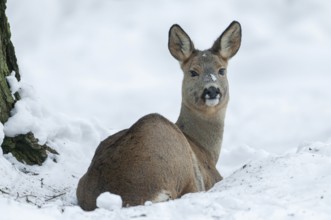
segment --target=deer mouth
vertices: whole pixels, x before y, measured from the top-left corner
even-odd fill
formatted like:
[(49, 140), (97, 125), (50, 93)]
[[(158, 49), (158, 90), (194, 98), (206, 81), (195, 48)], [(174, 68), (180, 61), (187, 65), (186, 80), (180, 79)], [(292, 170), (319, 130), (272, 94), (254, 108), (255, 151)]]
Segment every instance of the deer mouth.
[(215, 98), (212, 98), (208, 95), (207, 95), (204, 97), (205, 103), (207, 106), (212, 107), (216, 106), (219, 102), (221, 97), (219, 93)]
[(202, 96), (202, 98), (207, 106), (212, 107), (213, 107), (219, 104), (221, 98), (221, 94), (220, 89), (213, 86), (204, 89)]

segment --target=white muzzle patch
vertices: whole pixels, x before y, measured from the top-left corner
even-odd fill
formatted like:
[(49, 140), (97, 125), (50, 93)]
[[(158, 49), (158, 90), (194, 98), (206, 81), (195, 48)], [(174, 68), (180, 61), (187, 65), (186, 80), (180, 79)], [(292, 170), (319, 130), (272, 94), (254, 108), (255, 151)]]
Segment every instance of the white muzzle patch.
[(206, 94), (205, 98), (205, 102), (207, 106), (212, 107), (216, 106), (219, 102), (220, 100), (220, 96), (219, 94), (215, 97), (217, 98), (211, 99), (208, 94), (207, 96)]

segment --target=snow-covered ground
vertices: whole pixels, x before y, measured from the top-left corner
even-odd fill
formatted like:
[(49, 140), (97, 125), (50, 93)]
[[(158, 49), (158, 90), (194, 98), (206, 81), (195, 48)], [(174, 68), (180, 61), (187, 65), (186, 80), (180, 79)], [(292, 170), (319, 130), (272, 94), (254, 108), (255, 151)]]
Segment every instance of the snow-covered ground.
[[(21, 90), (22, 100), (18, 102), (11, 118), (3, 127), (0, 123), (0, 142), (4, 134), (11, 135), (33, 131), (42, 143), (46, 143), (58, 151), (61, 155), (51, 155), (42, 167), (21, 165), (10, 155), (3, 155), (0, 148), (0, 205), (1, 219), (147, 219), (331, 219), (331, 62), (331, 3), (323, 0), (294, 0), (266, 1), (260, 0), (238, 1), (186, 1), (167, 1), (47, 0), (33, 0), (27, 1), (9, 0), (7, 11), (22, 75)], [(239, 20), (243, 29), (243, 40), (241, 49), (230, 63), (228, 72), (231, 98), (227, 114), (223, 145), (218, 168), (225, 178), (208, 192), (191, 194), (171, 202), (129, 208), (109, 210), (101, 208), (93, 212), (84, 212), (76, 205), (75, 190), (78, 179), (86, 170), (96, 147), (101, 140), (116, 130), (128, 127), (140, 117), (151, 112), (159, 112), (174, 122), (177, 118), (180, 106), (180, 89), (182, 75), (178, 65), (168, 52), (167, 45), (168, 29), (174, 23), (180, 24), (200, 49), (208, 48), (232, 20)]]

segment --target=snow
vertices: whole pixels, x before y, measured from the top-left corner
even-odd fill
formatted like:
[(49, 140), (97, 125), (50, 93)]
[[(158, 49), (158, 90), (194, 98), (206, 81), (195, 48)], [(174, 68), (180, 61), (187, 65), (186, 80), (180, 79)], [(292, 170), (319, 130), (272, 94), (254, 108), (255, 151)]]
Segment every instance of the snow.
[[(330, 144), (312, 143), (301, 146), (299, 152), (279, 156), (275, 156), (250, 162), (216, 185), (208, 192), (189, 194), (180, 199), (172, 201), (129, 208), (107, 210), (110, 202), (107, 198), (115, 198), (112, 194), (101, 195), (103, 202), (101, 208), (93, 212), (85, 212), (73, 205), (63, 206), (60, 201), (48, 204), (39, 209), (24, 202), (18, 202), (14, 199), (7, 199), (0, 197), (1, 207), (7, 207), (8, 219), (19, 219), (27, 214), (38, 219), (44, 216), (50, 219), (122, 219), (136, 218), (142, 219), (244, 219), (329, 219), (330, 215), (331, 191), (329, 185), (331, 177), (329, 168), (331, 164)], [(121, 201), (117, 200), (115, 206)], [(21, 210), (17, 214), (16, 210)]]
[(6, 79), (10, 87), (11, 91), (11, 92), (14, 98), (14, 94), (19, 91), (20, 87), (20, 83), (18, 81), (15, 76), (15, 72), (14, 71), (9, 75), (11, 76), (6, 77)]
[[(12, 0), (7, 2), (7, 13), (11, 26), (12, 36), (20, 66), (22, 81), (18, 83), (12, 76), (7, 79), (13, 91), (19, 91), (22, 98), (16, 105), (11, 118), (5, 125), (0, 125), (0, 142), (4, 135), (11, 136), (32, 131), (42, 144), (46, 143), (61, 154), (51, 155), (42, 166), (27, 166), (16, 161), (11, 154), (0, 154), (0, 205), (1, 219), (131, 219), (331, 219), (331, 194), (329, 185), (331, 181), (331, 89), (330, 59), (331, 55), (331, 35), (330, 2), (320, 0), (264, 1), (260, 0), (240, 1), (158, 1), (98, 1), (84, 0), (76, 1), (40, 0), (24, 1)], [(86, 170), (99, 142), (116, 131), (128, 127), (142, 116), (152, 112), (158, 112), (175, 122), (179, 113), (182, 75), (178, 64), (170, 55), (167, 48), (168, 30), (173, 23), (179, 23), (189, 35), (197, 48), (208, 49), (232, 20), (239, 20), (243, 29), (243, 42), (238, 54), (230, 61), (227, 72), (230, 88), (230, 102), (227, 111), (224, 138), (218, 168), (225, 179), (206, 192), (189, 194), (178, 200), (135, 207), (110, 209), (107, 205), (113, 202), (106, 193), (102, 207), (92, 212), (84, 212), (77, 205), (75, 190), (78, 180)]]
[(116, 209), (120, 209), (122, 206), (122, 200), (120, 196), (118, 195), (117, 195), (107, 192), (100, 194), (97, 199), (97, 207), (100, 208), (106, 209), (111, 211)]
[(213, 82), (214, 80), (214, 83), (217, 79), (215, 75), (214, 74), (210, 74), (210, 76)]

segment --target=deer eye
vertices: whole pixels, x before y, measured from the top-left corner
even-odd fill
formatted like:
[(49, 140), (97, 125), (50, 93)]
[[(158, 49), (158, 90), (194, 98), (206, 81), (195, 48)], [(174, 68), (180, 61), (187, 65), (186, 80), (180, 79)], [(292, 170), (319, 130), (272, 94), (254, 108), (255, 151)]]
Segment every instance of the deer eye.
[(221, 68), (218, 73), (223, 76), (224, 74), (225, 76), (226, 70), (225, 68)]
[(195, 71), (192, 70), (190, 71), (191, 77), (195, 77), (200, 75)]

